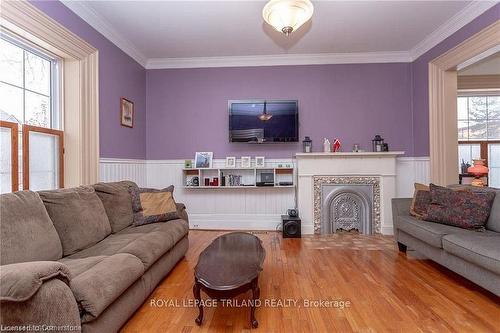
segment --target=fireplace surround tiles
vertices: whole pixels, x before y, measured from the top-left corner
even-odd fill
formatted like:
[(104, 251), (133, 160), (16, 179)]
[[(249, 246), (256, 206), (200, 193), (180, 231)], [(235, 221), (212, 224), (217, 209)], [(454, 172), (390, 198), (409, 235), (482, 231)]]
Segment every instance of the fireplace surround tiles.
[(392, 234), (392, 220), (391, 199), (396, 197), (396, 158), (405, 154), (399, 150), (392, 152), (371, 152), (301, 153), (296, 154), (297, 162), (297, 204), (302, 217), (302, 234), (310, 234), (333, 233), (338, 229), (357, 229), (361, 232), (367, 234), (379, 233), (384, 234)]
[(314, 210), (314, 229), (316, 233), (325, 234), (331, 234), (341, 230), (351, 231), (356, 230), (364, 234), (380, 233), (380, 177), (350, 176), (313, 176)]

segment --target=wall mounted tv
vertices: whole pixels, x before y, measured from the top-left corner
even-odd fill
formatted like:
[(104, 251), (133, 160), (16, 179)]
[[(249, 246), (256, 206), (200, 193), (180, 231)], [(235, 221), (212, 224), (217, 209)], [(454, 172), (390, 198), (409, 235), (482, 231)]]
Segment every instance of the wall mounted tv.
[(299, 138), (298, 127), (298, 100), (228, 100), (229, 118), (229, 142), (235, 142), (258, 143), (274, 143), (297, 142)]

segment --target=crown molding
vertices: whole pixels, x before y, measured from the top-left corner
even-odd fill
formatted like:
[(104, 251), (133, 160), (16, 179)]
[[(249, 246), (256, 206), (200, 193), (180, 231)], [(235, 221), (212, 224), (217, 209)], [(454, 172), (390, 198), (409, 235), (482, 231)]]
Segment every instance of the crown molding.
[(495, 5), (499, 1), (473, 1), (463, 9), (430, 34), (409, 51), (381, 52), (349, 53), (294, 54), (242, 56), (198, 57), (176, 58), (153, 58), (147, 59), (145, 55), (135, 47), (133, 43), (119, 33), (100, 15), (83, 1), (61, 0), (63, 4), (140, 64), (147, 69), (199, 68), (222, 67), (250, 67), (296, 65), (343, 64), (366, 63), (391, 63), (412, 62), (483, 13)]
[(83, 1), (61, 0), (61, 2), (78, 16), (90, 25), (124, 52), (131, 57), (142, 66), (145, 67), (147, 60), (146, 56), (139, 51), (130, 40), (124, 37), (119, 33), (103, 18), (93, 9)]
[(498, 3), (498, 1), (473, 1), (438, 28), (431, 33), (414, 47), (409, 52), (414, 61), (431, 49), (453, 34), (489, 9)]
[(268, 66), (299, 65), (338, 64), (371, 63), (393, 63), (410, 62), (411, 58), (409, 52), (367, 52), (365, 53), (334, 53), (312, 54), (292, 54), (270, 55), (242, 56), (204, 57), (182, 58), (155, 58), (147, 60), (146, 69), (162, 69), (185, 68), (231, 67), (245, 67)]

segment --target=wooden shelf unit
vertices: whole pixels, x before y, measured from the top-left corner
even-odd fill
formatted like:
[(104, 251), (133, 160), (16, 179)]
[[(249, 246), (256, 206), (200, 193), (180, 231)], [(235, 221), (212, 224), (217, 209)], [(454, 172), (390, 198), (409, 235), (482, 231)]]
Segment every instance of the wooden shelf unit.
[[(220, 168), (204, 168), (200, 169), (192, 168), (182, 169), (183, 175), (183, 187), (187, 189), (248, 189), (271, 188), (295, 188), (295, 171), (293, 167), (271, 167), (257, 168), (253, 167), (249, 168), (232, 168), (222, 167)], [(231, 175), (236, 175), (241, 176), (243, 185), (221, 185), (222, 179), (222, 175), (228, 176)], [(273, 173), (274, 185), (260, 186), (256, 184), (261, 181), (261, 173)], [(204, 180), (206, 178), (210, 178), (211, 181), (216, 176), (219, 180), (219, 185), (215, 186), (206, 186)], [(187, 185), (193, 177), (198, 177), (199, 182), (199, 186)], [(279, 185), (280, 182), (291, 182), (291, 185)]]

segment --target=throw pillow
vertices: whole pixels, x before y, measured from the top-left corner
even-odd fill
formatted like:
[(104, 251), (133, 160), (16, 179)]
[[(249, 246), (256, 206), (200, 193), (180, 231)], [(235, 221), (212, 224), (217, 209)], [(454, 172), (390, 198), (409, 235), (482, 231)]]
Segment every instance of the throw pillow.
[(422, 220), (427, 213), (427, 209), (431, 202), (430, 191), (429, 186), (415, 182), (414, 186), (415, 190), (414, 191), (414, 195), (411, 203), (410, 210), (410, 215)]
[(490, 191), (460, 190), (459, 191), (431, 184), (430, 189), (431, 203), (428, 208), (425, 220), (454, 226), (466, 229), (470, 229), (483, 230), (489, 216), (495, 193)]
[(138, 226), (158, 222), (162, 222), (177, 219), (180, 217), (179, 216), (176, 203), (173, 197), (174, 186), (173, 185), (161, 190), (146, 188), (140, 188), (136, 186), (132, 186), (129, 188), (132, 198), (132, 206), (134, 213), (134, 218), (132, 226)]

